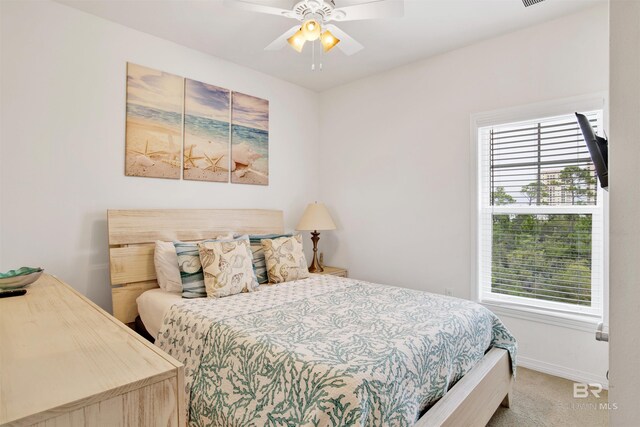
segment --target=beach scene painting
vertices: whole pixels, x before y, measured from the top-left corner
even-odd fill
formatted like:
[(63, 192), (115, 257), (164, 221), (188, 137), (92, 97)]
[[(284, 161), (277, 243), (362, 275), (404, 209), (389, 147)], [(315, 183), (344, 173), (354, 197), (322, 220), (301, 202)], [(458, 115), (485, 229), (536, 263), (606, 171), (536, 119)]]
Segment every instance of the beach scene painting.
[(187, 180), (194, 180), (216, 182), (229, 182), (230, 122), (230, 91), (219, 87), (192, 80), (186, 78), (185, 87), (185, 112), (183, 162), (183, 178)]
[(181, 159), (184, 89), (184, 79), (178, 76), (134, 64), (128, 62), (127, 69), (126, 139), (125, 176), (132, 176), (181, 179)]
[(245, 184), (268, 185), (269, 175), (269, 167), (268, 163), (269, 151), (269, 101), (237, 92), (232, 92), (231, 159), (231, 182)]

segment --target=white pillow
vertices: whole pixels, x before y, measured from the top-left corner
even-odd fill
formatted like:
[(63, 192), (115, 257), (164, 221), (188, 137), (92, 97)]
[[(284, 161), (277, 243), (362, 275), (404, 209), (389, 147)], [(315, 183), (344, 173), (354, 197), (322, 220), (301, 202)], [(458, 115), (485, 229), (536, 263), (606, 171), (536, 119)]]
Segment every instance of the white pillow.
[(173, 242), (155, 241), (154, 261), (157, 279), (160, 288), (169, 292), (182, 293), (182, 284), (176, 250)]

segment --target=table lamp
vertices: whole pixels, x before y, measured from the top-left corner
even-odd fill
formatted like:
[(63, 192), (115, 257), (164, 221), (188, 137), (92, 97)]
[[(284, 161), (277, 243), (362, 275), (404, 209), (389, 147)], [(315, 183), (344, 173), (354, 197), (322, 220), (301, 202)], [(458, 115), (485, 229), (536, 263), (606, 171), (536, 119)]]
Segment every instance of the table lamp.
[(303, 231), (311, 231), (311, 239), (313, 242), (313, 259), (311, 264), (308, 269), (310, 273), (318, 273), (324, 271), (317, 258), (317, 244), (319, 240), (319, 231), (331, 230), (335, 230), (336, 227), (331, 217), (324, 204), (315, 202), (308, 205), (305, 210), (301, 219), (296, 228), (296, 230)]

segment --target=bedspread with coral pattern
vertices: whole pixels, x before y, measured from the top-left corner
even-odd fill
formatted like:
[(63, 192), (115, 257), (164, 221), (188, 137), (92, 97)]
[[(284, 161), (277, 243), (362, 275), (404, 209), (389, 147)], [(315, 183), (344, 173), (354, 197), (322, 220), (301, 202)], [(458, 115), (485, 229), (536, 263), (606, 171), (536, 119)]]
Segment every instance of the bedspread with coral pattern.
[(185, 379), (190, 426), (406, 426), (414, 424), (423, 411), (434, 403), (484, 356), (489, 347), (499, 347), (508, 350), (515, 367), (516, 341), (497, 317), (484, 307), (469, 301), (418, 291), (329, 276), (313, 275), (307, 279), (271, 286), (262, 286), (259, 291), (218, 299), (186, 300), (173, 306), (167, 314), (156, 342), (162, 349), (185, 364)]

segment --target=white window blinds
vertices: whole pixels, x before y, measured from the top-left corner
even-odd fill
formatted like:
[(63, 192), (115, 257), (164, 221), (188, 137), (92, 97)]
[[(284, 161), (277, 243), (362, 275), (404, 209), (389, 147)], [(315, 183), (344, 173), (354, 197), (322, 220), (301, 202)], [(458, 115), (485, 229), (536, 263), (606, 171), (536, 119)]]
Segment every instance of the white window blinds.
[[(595, 171), (574, 114), (562, 116), (479, 128), (480, 162), (480, 210), (479, 221), (480, 257), (479, 292), (481, 300), (493, 300), (566, 311), (599, 314), (602, 308), (603, 228), (602, 210)], [(586, 113), (597, 133), (601, 128), (601, 111)]]

